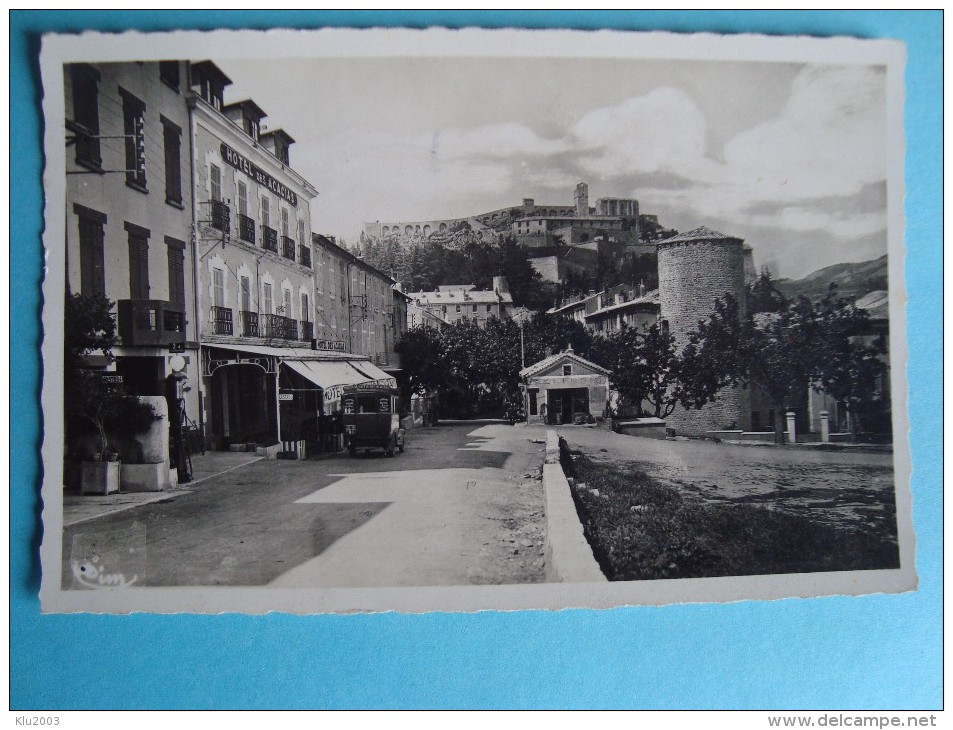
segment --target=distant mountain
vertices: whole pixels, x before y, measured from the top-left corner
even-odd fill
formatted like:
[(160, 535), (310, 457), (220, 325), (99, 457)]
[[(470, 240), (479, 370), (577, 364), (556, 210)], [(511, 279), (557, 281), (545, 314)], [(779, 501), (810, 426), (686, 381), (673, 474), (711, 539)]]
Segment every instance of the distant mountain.
[(838, 292), (841, 296), (856, 298), (876, 290), (887, 290), (887, 255), (874, 260), (861, 262), (835, 264), (816, 271), (801, 279), (796, 280), (780, 279), (774, 282), (777, 289), (788, 298), (802, 295), (812, 298), (820, 297), (827, 293), (831, 283), (837, 284)]

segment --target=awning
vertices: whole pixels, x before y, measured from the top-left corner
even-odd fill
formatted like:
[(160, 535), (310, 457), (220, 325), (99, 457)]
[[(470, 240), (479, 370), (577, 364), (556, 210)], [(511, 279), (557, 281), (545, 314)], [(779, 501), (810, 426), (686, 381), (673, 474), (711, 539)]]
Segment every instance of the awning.
[(339, 401), (346, 386), (369, 382), (378, 382), (389, 387), (396, 387), (396, 380), (372, 364), (366, 361), (331, 361), (309, 360), (283, 360), (283, 364), (316, 385), (323, 389), (325, 406), (331, 406)]

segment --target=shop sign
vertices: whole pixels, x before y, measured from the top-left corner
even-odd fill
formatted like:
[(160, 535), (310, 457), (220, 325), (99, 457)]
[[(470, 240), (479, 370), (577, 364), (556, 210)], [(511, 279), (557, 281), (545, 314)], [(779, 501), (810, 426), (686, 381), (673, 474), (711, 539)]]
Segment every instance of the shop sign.
[(315, 349), (318, 350), (342, 352), (346, 350), (345, 342), (343, 341), (318, 339), (319, 340), (315, 340)]
[(279, 401), (293, 401), (294, 397), (294, 393), (279, 393), (278, 398)]
[(221, 155), (223, 160), (275, 194), (285, 199), (293, 206), (297, 206), (298, 200), (296, 193), (264, 171), (255, 165), (242, 155), (224, 143), (221, 143)]

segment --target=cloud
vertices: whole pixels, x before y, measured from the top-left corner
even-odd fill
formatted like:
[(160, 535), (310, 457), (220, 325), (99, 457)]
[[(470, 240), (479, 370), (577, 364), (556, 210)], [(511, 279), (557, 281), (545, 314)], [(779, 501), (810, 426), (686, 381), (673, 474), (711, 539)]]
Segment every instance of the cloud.
[(719, 148), (710, 148), (705, 110), (684, 90), (666, 87), (586, 112), (560, 129), (548, 126), (549, 136), (540, 135), (529, 121), (534, 115), (513, 109), (513, 120), (413, 133), (347, 131), (298, 146), (304, 169), (320, 171), (314, 180), (323, 194), (315, 210), (316, 229), (355, 235), (355, 221), (429, 219), (459, 217), (518, 203), (523, 196), (561, 196), (568, 204), (575, 181), (588, 181), (594, 194), (639, 198), (643, 211), (660, 214), (663, 223), (677, 227), (719, 224), (728, 233), (758, 235), (766, 259), (799, 263), (779, 242), (811, 238), (810, 250), (841, 258), (853, 243), (870, 251), (873, 241), (884, 241), (885, 119), (884, 76), (881, 68), (807, 66), (794, 78), (787, 101), (773, 116), (745, 125), (745, 119), (734, 120), (739, 132)]
[(593, 110), (581, 118), (570, 131), (570, 137), (581, 152), (580, 164), (588, 171), (602, 176), (621, 175), (643, 172), (670, 172), (685, 173), (695, 168), (704, 155), (706, 122), (703, 114), (693, 100), (684, 92), (671, 88), (660, 88), (640, 97), (630, 99), (614, 107)]

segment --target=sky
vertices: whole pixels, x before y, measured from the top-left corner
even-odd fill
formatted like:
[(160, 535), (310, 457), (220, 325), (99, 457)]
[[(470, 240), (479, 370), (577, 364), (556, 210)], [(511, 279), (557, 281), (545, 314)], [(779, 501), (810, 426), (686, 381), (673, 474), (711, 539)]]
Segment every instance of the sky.
[(756, 267), (768, 266), (776, 277), (798, 278), (829, 264), (874, 259), (886, 253), (886, 158), (885, 69), (873, 66), (827, 66), (789, 63), (563, 58), (392, 58), (216, 61), (234, 82), (226, 91), (226, 102), (252, 97), (268, 114), (264, 126), (285, 129), (296, 141), (291, 150), (291, 165), (320, 190), (312, 206), (312, 229), (355, 243), (364, 222), (426, 220), (467, 216), (518, 204), (527, 196), (541, 205), (571, 205), (576, 182), (588, 182), (590, 205), (599, 197), (638, 198), (641, 212), (658, 215), (661, 224), (684, 232), (703, 225), (743, 239), (754, 248)]

